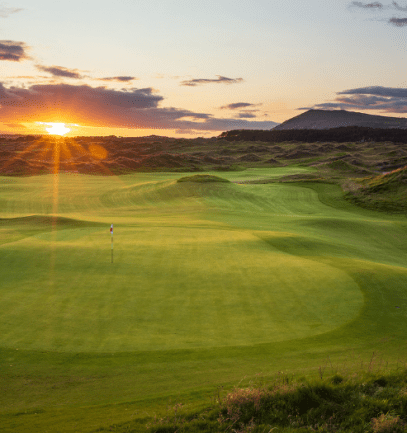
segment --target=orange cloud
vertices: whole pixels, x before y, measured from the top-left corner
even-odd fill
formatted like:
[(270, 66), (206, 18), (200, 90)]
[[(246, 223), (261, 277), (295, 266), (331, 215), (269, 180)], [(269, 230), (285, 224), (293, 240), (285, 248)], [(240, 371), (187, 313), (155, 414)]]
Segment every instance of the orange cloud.
[(106, 81), (112, 81), (125, 82), (129, 82), (134, 80), (138, 80), (138, 78), (131, 76), (118, 76), (114, 77), (108, 77), (100, 78), (97, 80)]
[(231, 129), (271, 129), (277, 123), (269, 121), (250, 121), (242, 119), (228, 119), (214, 118), (211, 114), (194, 112), (184, 109), (161, 107), (157, 106), (164, 98), (154, 92), (152, 88), (115, 90), (102, 87), (93, 87), (86, 85), (52, 84), (33, 85), (27, 88), (19, 87), (6, 87), (0, 82), (0, 121), (12, 123), (25, 122), (53, 122), (74, 123), (83, 126), (146, 129), (170, 129), (220, 131)]

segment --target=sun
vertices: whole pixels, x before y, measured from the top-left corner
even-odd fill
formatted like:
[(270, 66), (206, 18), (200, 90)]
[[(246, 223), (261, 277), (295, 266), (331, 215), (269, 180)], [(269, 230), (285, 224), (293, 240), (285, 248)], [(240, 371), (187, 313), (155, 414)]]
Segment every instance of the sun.
[(57, 135), (62, 136), (71, 131), (71, 129), (66, 127), (64, 123), (47, 123), (47, 125), (51, 125), (50, 127), (46, 128), (45, 128), (51, 136), (52, 135)]

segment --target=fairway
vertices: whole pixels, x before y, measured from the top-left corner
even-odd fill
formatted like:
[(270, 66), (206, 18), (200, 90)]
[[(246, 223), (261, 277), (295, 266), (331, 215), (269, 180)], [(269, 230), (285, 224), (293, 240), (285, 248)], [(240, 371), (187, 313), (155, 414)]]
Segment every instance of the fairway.
[[(12, 388), (3, 405), (7, 411), (54, 404), (56, 399), (69, 406), (74, 398), (77, 404), (92, 405), (141, 400), (170, 394), (172, 385), (180, 392), (191, 392), (202, 385), (200, 377), (206, 377), (205, 386), (210, 388), (259, 371), (283, 368), (285, 356), (294, 368), (306, 353), (321, 356), (349, 349), (371, 350), (382, 339), (391, 339), (393, 346), (386, 349), (390, 355), (407, 339), (407, 221), (405, 217), (364, 210), (344, 201), (339, 186), (319, 183), (280, 184), (246, 184), (251, 180), (264, 180), (311, 170), (299, 166), (220, 173), (231, 182), (176, 182), (188, 173), (142, 173), (113, 177), (66, 174), (16, 178), (0, 177), (0, 344), (5, 377), (15, 374), (14, 365), (25, 375), (64, 375), (49, 360), (46, 367), (38, 367), (35, 359), (53, 355), (71, 374), (97, 377), (95, 387), (88, 383), (85, 390), (73, 387), (57, 397), (28, 393), (25, 402), (19, 402), (17, 389)], [(116, 355), (124, 358), (108, 369), (103, 366), (103, 358)], [(114, 225), (114, 264), (111, 259), (109, 226)], [(130, 365), (128, 376), (137, 378), (136, 385), (126, 381), (121, 370)], [(105, 390), (100, 396), (95, 390), (101, 386)]]

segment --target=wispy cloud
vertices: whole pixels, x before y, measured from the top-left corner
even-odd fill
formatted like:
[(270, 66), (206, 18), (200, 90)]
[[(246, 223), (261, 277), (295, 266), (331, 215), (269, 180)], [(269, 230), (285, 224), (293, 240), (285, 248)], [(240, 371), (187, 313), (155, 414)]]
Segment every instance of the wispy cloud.
[(80, 79), (84, 77), (79, 73), (80, 72), (76, 69), (69, 69), (65, 67), (59, 66), (48, 66), (38, 65), (39, 64), (35, 65), (38, 70), (49, 73), (54, 76), (57, 77), (63, 77), (65, 78)]
[(256, 116), (253, 111), (243, 111), (237, 114), (238, 119), (239, 118), (255, 118)]
[(23, 10), (22, 8), (8, 7), (7, 7), (2, 4), (4, 3), (0, 4), (0, 17), (2, 18), (6, 18), (10, 16), (12, 14), (17, 13)]
[(312, 107), (302, 107), (301, 110), (313, 108), (314, 109), (343, 109), (372, 110), (390, 113), (407, 113), (407, 88), (394, 88), (378, 86), (372, 86), (361, 88), (349, 89), (341, 92), (337, 92), (338, 97), (332, 102), (318, 104)]
[(391, 17), (388, 22), (393, 25), (398, 27), (402, 27), (407, 26), (407, 18), (401, 18)]
[(347, 95), (351, 94), (360, 95), (372, 95), (388, 97), (398, 97), (407, 98), (407, 88), (394, 88), (378, 86), (368, 86), (370, 87), (357, 88), (346, 90), (341, 92), (337, 92), (338, 95)]
[[(349, 5), (352, 7), (356, 7), (365, 9), (378, 10), (395, 10), (405, 12), (407, 12), (407, 7), (400, 6), (399, 2), (393, 1), (390, 5), (385, 5), (379, 2), (367, 3), (363, 3), (359, 1), (354, 1)], [(407, 18), (403, 17), (393, 17), (383, 20), (382, 19), (379, 21), (385, 21), (388, 23), (397, 27), (402, 27), (407, 26)]]
[(349, 5), (352, 7), (356, 7), (364, 9), (378, 10), (382, 10), (393, 9), (400, 11), (407, 11), (407, 7), (400, 6), (398, 2), (394, 1), (390, 4), (386, 5), (382, 3), (378, 2), (365, 3), (358, 1), (351, 1), (353, 2)]
[(351, 4), (351, 6), (367, 9), (383, 9), (383, 4), (378, 2), (368, 3), (363, 3), (359, 1), (353, 1)]
[(25, 80), (30, 79), (47, 78), (49, 78), (45, 76), (31, 75), (27, 75), (21, 76), (21, 75), (19, 76), (7, 76), (3, 78), (6, 79), (23, 79)]
[(233, 103), (223, 106), (220, 107), (220, 109), (227, 109), (234, 110), (244, 108), (253, 107), (261, 105), (262, 104), (256, 104), (240, 102), (238, 103)]
[(26, 52), (28, 47), (24, 42), (20, 42), (8, 40), (0, 40), (0, 60), (10, 61), (14, 61), (18, 62), (22, 60), (29, 59), (29, 57)]
[(277, 124), (271, 121), (251, 121), (243, 119), (230, 119), (216, 118), (207, 113), (198, 113), (183, 109), (170, 107), (159, 107), (159, 103), (164, 99), (161, 95), (156, 94), (152, 88), (121, 90), (106, 89), (105, 87), (93, 87), (86, 85), (52, 84), (36, 85), (29, 87), (6, 87), (0, 83), (0, 100), (2, 121), (11, 123), (40, 121), (45, 122), (53, 122), (62, 121), (79, 124), (85, 126), (101, 126), (105, 127), (179, 129), (192, 131), (222, 131), (232, 129), (270, 129)]
[(407, 7), (403, 7), (399, 5), (396, 1), (393, 1), (392, 4), (393, 7), (394, 5), (394, 8), (400, 11), (407, 11)]
[(216, 83), (227, 84), (233, 84), (238, 83), (244, 81), (243, 78), (230, 78), (218, 75), (217, 74), (218, 79), (196, 79), (186, 80), (181, 82), (180, 85), (187, 86), (196, 86), (206, 84)]
[(22, 129), (27, 127), (21, 124), (13, 123), (6, 123), (5, 125), (11, 128), (15, 128)]
[(114, 77), (108, 77), (100, 78), (97, 80), (106, 81), (110, 81), (125, 82), (129, 82), (134, 80), (138, 80), (138, 78), (131, 76), (118, 76)]

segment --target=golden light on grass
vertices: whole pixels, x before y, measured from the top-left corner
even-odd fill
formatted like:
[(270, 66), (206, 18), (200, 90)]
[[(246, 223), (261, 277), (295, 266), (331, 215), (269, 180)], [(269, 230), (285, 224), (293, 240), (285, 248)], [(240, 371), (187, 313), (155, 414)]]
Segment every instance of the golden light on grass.
[(62, 136), (71, 131), (71, 129), (66, 127), (64, 123), (46, 123), (47, 125), (51, 125), (50, 127), (46, 128), (45, 128), (51, 136), (52, 135), (57, 135)]

